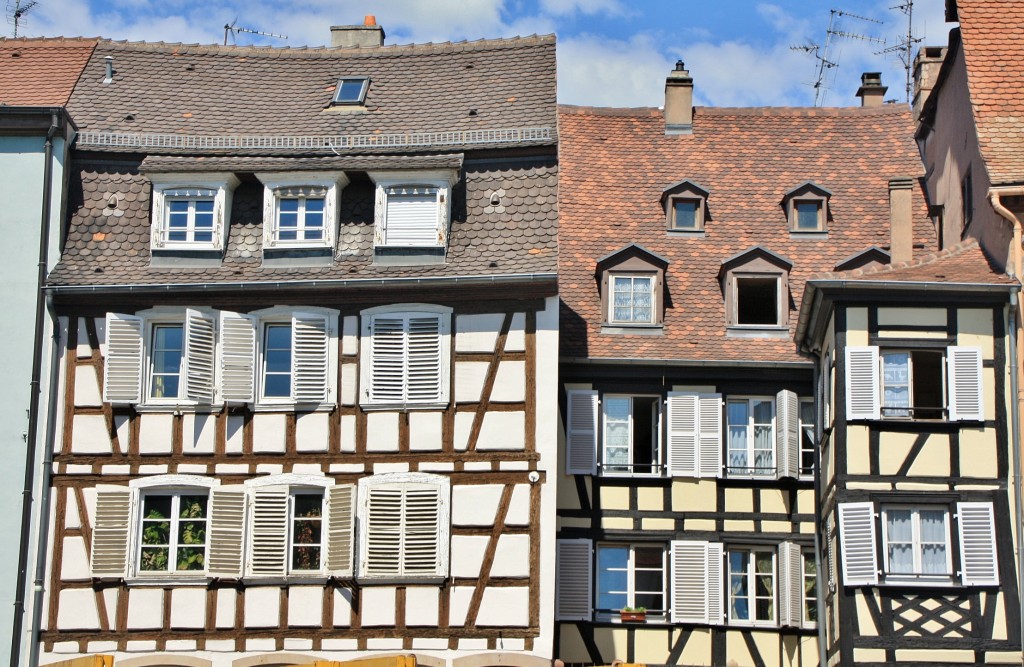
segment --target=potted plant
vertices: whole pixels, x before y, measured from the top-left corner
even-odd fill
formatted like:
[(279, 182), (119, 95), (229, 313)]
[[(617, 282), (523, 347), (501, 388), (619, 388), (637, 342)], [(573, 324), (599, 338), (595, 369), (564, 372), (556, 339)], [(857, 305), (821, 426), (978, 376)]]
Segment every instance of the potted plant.
[(623, 622), (645, 622), (646, 618), (646, 607), (636, 607), (636, 608), (627, 606), (620, 610), (620, 620)]

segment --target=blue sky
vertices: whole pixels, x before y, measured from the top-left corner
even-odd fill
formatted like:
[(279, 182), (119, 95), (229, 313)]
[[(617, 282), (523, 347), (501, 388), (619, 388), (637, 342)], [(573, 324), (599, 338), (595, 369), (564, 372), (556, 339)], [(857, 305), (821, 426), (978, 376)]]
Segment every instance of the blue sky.
[[(904, 100), (904, 71), (897, 56), (875, 53), (897, 43), (907, 31), (906, 14), (894, 8), (907, 0), (480, 0), (156, 0), (39, 0), (20, 32), (26, 36), (100, 36), (118, 39), (196, 43), (221, 43), (226, 23), (287, 35), (287, 41), (239, 34), (236, 43), (293, 46), (321, 45), (329, 41), (329, 25), (361, 23), (365, 14), (374, 14), (391, 44), (488, 38), (551, 33), (558, 34), (559, 102), (601, 106), (658, 106), (662, 102), (664, 78), (678, 58), (684, 60), (695, 81), (696, 104), (718, 106), (785, 105), (808, 106), (815, 102), (816, 61), (813, 56), (790, 47), (825, 43), (831, 8), (841, 10), (833, 29), (885, 40), (884, 44), (842, 37), (834, 37), (829, 57), (837, 66), (828, 70), (823, 102), (828, 106), (857, 104), (854, 94), (863, 71), (882, 71), (890, 99)], [(915, 33), (929, 45), (945, 45), (950, 25), (943, 22), (944, 0), (914, 0)], [(882, 23), (858, 19), (866, 16)]]

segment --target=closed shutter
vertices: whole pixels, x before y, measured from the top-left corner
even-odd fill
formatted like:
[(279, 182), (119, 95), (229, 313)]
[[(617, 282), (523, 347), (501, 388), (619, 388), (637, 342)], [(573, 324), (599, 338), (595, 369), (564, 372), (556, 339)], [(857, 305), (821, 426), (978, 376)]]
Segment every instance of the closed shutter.
[(793, 391), (783, 390), (776, 395), (776, 454), (778, 463), (777, 478), (788, 477), (797, 478), (799, 475), (801, 454), (800, 450), (799, 401), (797, 396)]
[(722, 399), (721, 394), (702, 394), (699, 398), (699, 440), (698, 444), (699, 470), (698, 476), (704, 478), (716, 478), (722, 476), (723, 464), (722, 445), (723, 437), (722, 414)]
[(410, 402), (438, 402), (446, 399), (442, 394), (442, 341), (444, 333), (442, 327), (442, 316), (433, 314), (410, 315), (407, 321), (407, 358), (406, 381), (407, 391), (406, 400)]
[(130, 315), (108, 313), (106, 317), (106, 357), (104, 363), (104, 401), (111, 403), (136, 403), (141, 402), (143, 361), (143, 319)]
[(124, 577), (127, 573), (131, 504), (132, 493), (126, 488), (97, 488), (96, 502), (91, 549), (91, 571), (93, 577)]
[(322, 403), (328, 399), (328, 348), (330, 337), (330, 328), (327, 316), (319, 314), (296, 312), (292, 318), (292, 398), (298, 403)]
[(220, 336), (221, 348), (220, 352), (221, 394), (223, 400), (231, 402), (254, 402), (254, 377), (256, 348), (255, 337), (255, 323), (253, 317), (223, 310), (220, 314)]
[(385, 227), (385, 244), (389, 246), (439, 246), (438, 220), (439, 218), (437, 188), (416, 186), (387, 187), (387, 201)]
[(356, 486), (351, 484), (342, 484), (327, 488), (327, 569), (330, 576), (346, 578), (354, 576), (354, 538)]
[(185, 396), (189, 399), (205, 405), (214, 402), (215, 380), (215, 356), (216, 342), (214, 317), (192, 309), (187, 309), (185, 317), (185, 345), (184, 358)]
[(949, 420), (954, 421), (984, 421), (984, 395), (982, 379), (982, 360), (980, 347), (952, 346), (947, 349), (948, 392), (949, 398)]
[(722, 544), (699, 541), (672, 541), (671, 546), (671, 619), (672, 623), (722, 624), (724, 617), (723, 562), (724, 550)]
[(404, 373), (406, 356), (405, 335), (405, 318), (400, 315), (379, 315), (371, 317), (368, 323), (371, 349), (370, 368), (370, 377), (366, 389), (370, 401), (374, 403), (401, 403), (405, 398), (405, 380)]
[(256, 489), (253, 494), (251, 542), (251, 550), (249, 568), (250, 574), (258, 576), (282, 576), (286, 573), (287, 555), (288, 517), (288, 506), (289, 494), (287, 488), (267, 487)]
[(598, 392), (591, 390), (568, 390), (567, 396), (566, 439), (566, 474), (571, 475), (579, 474), (592, 475), (596, 470), (597, 435), (598, 421)]
[(876, 547), (875, 513), (873, 504), (869, 502), (860, 503), (842, 503), (838, 504), (840, 540), (843, 581), (846, 586), (878, 585), (878, 571)]
[(999, 585), (993, 504), (989, 502), (963, 502), (957, 504), (960, 550), (962, 571), (960, 572), (963, 585)]
[(801, 627), (803, 619), (803, 566), (802, 551), (799, 545), (789, 542), (784, 542), (779, 545), (779, 593), (780, 597), (779, 614), (780, 626)]
[(405, 491), (402, 521), (403, 529), (401, 551), (403, 576), (442, 576), (446, 574), (440, 571), (441, 561), (439, 550), (440, 528), (440, 487), (432, 485), (408, 484)]
[(693, 393), (669, 392), (667, 399), (667, 408), (668, 468), (671, 476), (680, 477), (698, 477), (700, 472), (698, 466), (699, 396)]
[(878, 419), (880, 415), (879, 378), (879, 353), (877, 345), (864, 347), (846, 347), (846, 407), (848, 420), (869, 419)]
[(367, 517), (365, 556), (361, 565), (361, 572), (368, 576), (397, 576), (401, 574), (402, 552), (402, 526), (403, 490), (396, 486), (369, 487), (367, 503)]
[(243, 486), (214, 487), (210, 493), (210, 508), (209, 542), (207, 569), (210, 576), (216, 577), (235, 578), (242, 576), (244, 557), (244, 541), (245, 515), (247, 494)]
[(593, 549), (591, 539), (558, 539), (557, 544), (556, 573), (556, 619), (564, 621), (587, 621), (591, 619), (592, 611), (591, 605), (593, 578)]

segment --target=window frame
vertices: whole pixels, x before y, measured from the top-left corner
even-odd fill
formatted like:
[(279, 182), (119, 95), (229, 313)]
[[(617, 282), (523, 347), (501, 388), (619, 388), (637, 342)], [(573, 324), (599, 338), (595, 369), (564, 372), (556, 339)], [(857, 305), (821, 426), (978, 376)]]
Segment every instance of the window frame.
[[(263, 223), (262, 246), (264, 251), (299, 249), (331, 249), (335, 247), (338, 230), (341, 192), (350, 182), (344, 171), (316, 172), (263, 172), (254, 174), (264, 187), (263, 202)], [(319, 197), (321, 192), (324, 200), (322, 239), (298, 239), (280, 239), (280, 199)]]
[[(753, 627), (779, 627), (780, 612), (779, 607), (780, 598), (779, 594), (778, 553), (777, 548), (765, 546), (725, 545), (725, 584), (726, 588), (725, 603), (727, 625)], [(757, 603), (758, 597), (756, 591), (757, 578), (759, 575), (756, 571), (756, 554), (770, 554), (772, 561), (772, 592), (770, 600), (773, 619), (756, 619)], [(731, 557), (732, 553), (745, 553), (749, 555), (746, 571), (740, 575), (745, 579), (748, 593), (745, 597), (748, 605), (748, 619), (741, 619), (733, 617), (733, 603), (734, 597), (732, 588), (733, 566)]]
[[(729, 276), (732, 289), (732, 298), (730, 302), (732, 327), (739, 329), (757, 329), (781, 327), (785, 325), (783, 315), (783, 286), (782, 273), (751, 273), (738, 271)], [(775, 322), (755, 323), (740, 321), (740, 295), (742, 282), (755, 280), (762, 281), (774, 280), (775, 285)]]
[[(209, 551), (210, 498), (209, 489), (203, 489), (201, 493), (195, 492), (198, 487), (162, 487), (157, 489), (141, 491), (138, 496), (139, 510), (135, 527), (137, 539), (133, 555), (133, 560), (137, 577), (153, 577), (200, 576), (206, 574)], [(201, 520), (205, 526), (204, 531), (205, 539), (202, 546), (203, 567), (195, 570), (177, 570), (178, 551), (185, 548), (177, 539), (181, 522), (180, 509), (181, 497), (202, 496), (206, 499), (205, 513)], [(142, 554), (144, 548), (150, 548), (143, 540), (148, 519), (144, 514), (146, 498), (171, 497), (170, 515), (167, 519), (168, 527), (168, 543), (165, 548), (168, 552), (168, 570), (146, 570), (142, 568), (143, 559)], [(164, 545), (153, 545), (159, 547), (164, 547)]]
[[(361, 106), (365, 104), (365, 98), (371, 81), (370, 77), (364, 76), (340, 76), (332, 98), (331, 106)], [(361, 89), (355, 99), (340, 99), (340, 95), (342, 91), (344, 83), (351, 81), (362, 81)]]
[[(447, 248), (451, 223), (452, 193), (454, 186), (459, 182), (460, 172), (456, 169), (409, 171), (371, 171), (366, 173), (375, 185), (374, 230), (374, 246), (375, 252), (391, 250), (408, 251), (427, 251)], [(435, 188), (437, 214), (434, 230), (435, 241), (431, 243), (414, 243), (388, 242), (387, 217), (389, 190), (402, 187), (409, 188)]]
[[(947, 353), (945, 347), (925, 348), (912, 348), (879, 346), (879, 409), (881, 418), (889, 420), (934, 421), (949, 421), (949, 405), (947, 367)], [(915, 406), (914, 357), (916, 353), (935, 354), (940, 358), (939, 365), (941, 401), (941, 406), (921, 407)], [(908, 354), (907, 373), (907, 406), (886, 406), (885, 399), (887, 385), (886, 381), (885, 366), (886, 355)], [(933, 411), (939, 413), (939, 417), (917, 416), (916, 411)], [(904, 411), (908, 414), (896, 414), (886, 411)]]
[[(324, 410), (333, 408), (337, 401), (338, 394), (337, 387), (338, 352), (337, 347), (339, 320), (338, 311), (319, 307), (274, 307), (248, 313), (252, 320), (255, 331), (253, 404), (256, 411), (276, 410), (298, 406), (311, 407), (315, 410)], [(325, 400), (311, 403), (296, 398), (294, 373), (295, 369), (294, 318), (297, 314), (309, 314), (323, 317), (326, 323), (327, 350)], [(265, 392), (266, 362), (266, 333), (269, 327), (282, 326), (286, 324), (289, 328), (290, 335), (289, 370), (289, 394), (285, 396), (268, 396)]]
[[(593, 611), (596, 620), (603, 621), (616, 620), (621, 609), (607, 609), (599, 607), (600, 597), (603, 591), (601, 578), (602, 572), (600, 566), (602, 549), (628, 549), (628, 558), (625, 570), (627, 574), (626, 607), (637, 608), (636, 597), (638, 593), (642, 595), (659, 594), (652, 591), (637, 591), (636, 572), (656, 571), (650, 568), (636, 568), (636, 549), (661, 549), (661, 574), (662, 584), (660, 593), (663, 601), (663, 609), (654, 609), (646, 608), (647, 620), (667, 620), (670, 603), (669, 568), (669, 549), (667, 544), (655, 542), (621, 543), (609, 542), (599, 542), (594, 549), (594, 564), (593, 569), (595, 576)], [(609, 593), (619, 595), (623, 592), (609, 591)], [(618, 569), (608, 571), (623, 571)]]
[[(801, 552), (801, 598), (802, 616), (801, 620), (803, 628), (817, 628), (817, 603), (818, 599), (817, 572), (817, 559), (813, 549), (803, 548)], [(813, 595), (808, 595), (808, 578), (813, 582), (810, 589)], [(811, 618), (808, 612), (812, 607), (815, 611), (815, 618)], [(809, 563), (812, 567), (812, 572), (806, 571)]]
[[(666, 209), (667, 227), (670, 232), (687, 232), (692, 233), (699, 232), (703, 232), (705, 228), (705, 198), (688, 194), (673, 195), (668, 197)], [(692, 226), (680, 226), (678, 218), (678, 212), (676, 209), (676, 205), (683, 202), (692, 202), (695, 206)]]
[[(821, 233), (827, 231), (827, 226), (825, 223), (825, 216), (827, 200), (822, 197), (813, 197), (804, 196), (795, 198), (790, 201), (790, 231), (795, 234)], [(812, 228), (805, 228), (800, 225), (802, 217), (800, 206), (813, 205), (816, 209), (816, 225)]]
[[(202, 193), (197, 190), (196, 195), (182, 195), (165, 193), (164, 207), (165, 217), (162, 233), (164, 243), (184, 246), (212, 244), (216, 225), (216, 190), (212, 189)], [(201, 202), (210, 202), (212, 206), (210, 213), (211, 221), (209, 230), (198, 230), (196, 226), (196, 205)], [(173, 205), (177, 202), (183, 202), (187, 204), (186, 215), (186, 224), (184, 230), (171, 230), (171, 218), (174, 214)], [(187, 239), (181, 240), (175, 240), (168, 238), (173, 231), (184, 231)], [(210, 234), (210, 241), (197, 240), (195, 236), (198, 231)]]
[[(725, 476), (729, 478), (748, 479), (775, 479), (779, 469), (779, 453), (776, 446), (777, 412), (776, 396), (744, 395), (730, 396), (725, 397), (724, 434), (724, 452), (726, 459)], [(733, 466), (729, 465), (731, 461), (731, 426), (729, 404), (742, 402), (747, 404), (747, 442), (746, 453), (748, 462), (754, 461), (756, 451), (763, 451), (755, 448), (755, 430), (758, 425), (754, 421), (754, 413), (753, 406), (756, 401), (769, 402), (772, 410), (770, 439), (773, 465), (770, 470), (762, 473), (740, 473), (732, 472)], [(753, 466), (748, 465), (742, 470), (752, 470)]]
[[(631, 327), (636, 326), (654, 325), (658, 323), (658, 289), (659, 281), (657, 272), (609, 270), (607, 276), (608, 292), (606, 318), (606, 323), (610, 325)], [(615, 281), (620, 278), (629, 278), (632, 286), (634, 279), (648, 279), (650, 283), (650, 318), (646, 320), (638, 320), (632, 319), (620, 320), (615, 318)], [(631, 311), (638, 307), (631, 303), (629, 307)], [(630, 294), (634, 296), (638, 293), (631, 289)]]
[[(815, 441), (817, 430), (816, 424), (817, 418), (817, 412), (815, 408), (815, 399), (811, 397), (798, 397), (798, 404), (800, 411), (799, 435), (800, 439), (800, 453), (801, 459), (799, 469), (799, 479), (813, 479), (815, 473), (814, 462), (817, 456), (817, 445)], [(803, 411), (806, 406), (810, 406), (812, 420), (810, 424), (806, 423), (803, 418)], [(804, 465), (805, 456), (807, 456), (809, 451), (811, 463), (809, 467)], [(809, 429), (810, 433), (810, 447), (805, 446)]]
[[(881, 558), (880, 569), (882, 573), (881, 579), (885, 584), (930, 585), (950, 585), (956, 581), (956, 574), (953, 561), (952, 522), (953, 513), (948, 504), (930, 503), (881, 502), (879, 506), (879, 517), (881, 532)], [(924, 544), (921, 538), (920, 511), (939, 511), (943, 513), (944, 543), (946, 566), (947, 572), (939, 574), (928, 574), (921, 572), (921, 556)], [(911, 512), (911, 545), (915, 572), (903, 573), (890, 572), (891, 564), (889, 553), (889, 531), (887, 517), (888, 513), (894, 510)]]
[[(198, 250), (223, 251), (226, 246), (231, 214), (231, 205), (234, 191), (241, 181), (231, 172), (196, 173), (168, 172), (148, 174), (152, 186), (151, 229), (150, 247), (156, 254), (163, 251)], [(210, 241), (172, 240), (168, 238), (169, 231), (170, 201), (181, 200), (213, 199), (213, 220)], [(191, 195), (186, 193), (191, 190), (196, 192)]]
[[(699, 184), (685, 178), (664, 189), (661, 195), (661, 204), (664, 210), (666, 231), (672, 234), (703, 236), (707, 220), (707, 200), (711, 192)], [(681, 227), (677, 224), (675, 207), (675, 203), (680, 201), (694, 201), (697, 205), (694, 214), (694, 227)]]
[[(183, 313), (181, 318), (174, 318), (170, 316), (149, 318), (145, 319), (144, 328), (145, 334), (143, 344), (145, 360), (145, 371), (143, 379), (143, 403), (153, 405), (180, 405), (183, 399), (188, 402), (187, 398), (182, 395), (185, 391), (186, 357), (188, 351), (186, 339), (186, 325)], [(181, 341), (179, 361), (176, 376), (178, 381), (176, 396), (153, 396), (156, 377), (156, 357), (157, 347), (156, 338), (158, 330), (175, 328), (180, 331)], [(161, 375), (172, 375), (169, 373), (161, 373)]]
[[(663, 399), (660, 395), (651, 394), (604, 393), (600, 398), (600, 413), (601, 417), (600, 434), (600, 456), (599, 475), (606, 477), (664, 477), (666, 472), (664, 427), (665, 423)], [(627, 421), (629, 432), (628, 452), (630, 463), (626, 464), (628, 471), (608, 471), (608, 425), (607, 410), (608, 400), (629, 399), (629, 413)], [(635, 444), (633, 440), (634, 398), (652, 399), (656, 414), (652, 424), (653, 450), (653, 461), (650, 465), (653, 471), (645, 473), (633, 471), (633, 460), (635, 452)]]
[[(286, 575), (307, 576), (319, 576), (323, 574), (326, 568), (327, 553), (328, 549), (327, 540), (327, 533), (328, 527), (326, 486), (310, 486), (299, 484), (289, 485), (288, 512), (288, 531), (286, 553)], [(320, 523), (320, 541), (316, 545), (319, 549), (319, 568), (307, 570), (298, 569), (293, 566), (296, 546), (295, 539), (295, 533), (296, 523), (300, 520), (295, 514), (297, 505), (296, 496), (319, 496), (320, 502), (320, 514), (317, 519)], [(302, 546), (314, 546), (312, 542)]]

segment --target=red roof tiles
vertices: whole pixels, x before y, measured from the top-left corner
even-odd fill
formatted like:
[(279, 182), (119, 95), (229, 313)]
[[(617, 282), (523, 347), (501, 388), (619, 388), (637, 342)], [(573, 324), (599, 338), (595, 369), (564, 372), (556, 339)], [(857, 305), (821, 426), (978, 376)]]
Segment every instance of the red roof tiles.
[(0, 105), (19, 106), (65, 106), (76, 83), (97, 42), (95, 39), (0, 39)]

